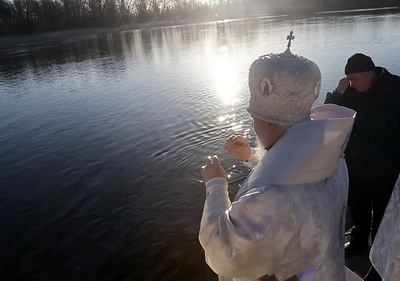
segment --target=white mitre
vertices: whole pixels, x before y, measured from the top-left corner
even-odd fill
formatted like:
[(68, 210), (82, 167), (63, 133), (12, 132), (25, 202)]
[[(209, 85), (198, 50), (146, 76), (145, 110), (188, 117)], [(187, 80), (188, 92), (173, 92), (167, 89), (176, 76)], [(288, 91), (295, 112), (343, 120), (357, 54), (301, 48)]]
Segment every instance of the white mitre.
[(292, 31), (287, 38), (289, 41), (286, 52), (278, 54), (268, 54), (260, 57), (252, 63), (249, 73), (249, 86), (251, 94), (249, 103), (248, 112), (255, 117), (272, 123), (290, 126), (300, 122), (310, 120), (310, 112), (312, 104), (319, 95), (321, 78), (321, 74), (317, 65), (313, 62), (303, 57), (292, 54), (290, 50), (291, 41), (294, 37)]

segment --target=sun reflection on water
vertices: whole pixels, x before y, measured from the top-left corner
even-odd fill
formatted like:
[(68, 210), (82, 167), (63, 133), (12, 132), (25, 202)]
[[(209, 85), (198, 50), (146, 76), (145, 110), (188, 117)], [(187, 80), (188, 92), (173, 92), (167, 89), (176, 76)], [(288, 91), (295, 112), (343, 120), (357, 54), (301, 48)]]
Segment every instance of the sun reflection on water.
[(214, 68), (214, 76), (216, 91), (222, 100), (223, 105), (234, 105), (239, 101), (238, 94), (240, 87), (239, 83), (240, 79), (238, 72), (233, 61), (229, 58), (228, 54), (224, 53), (216, 62)]

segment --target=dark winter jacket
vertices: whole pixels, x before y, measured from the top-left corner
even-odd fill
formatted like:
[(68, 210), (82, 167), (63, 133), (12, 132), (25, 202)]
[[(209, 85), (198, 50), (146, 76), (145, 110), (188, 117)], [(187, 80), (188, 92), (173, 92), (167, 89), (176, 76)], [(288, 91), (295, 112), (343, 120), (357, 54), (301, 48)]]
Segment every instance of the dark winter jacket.
[(345, 157), (348, 167), (349, 173), (365, 178), (397, 177), (400, 171), (400, 77), (392, 74), (382, 67), (376, 67), (377, 78), (368, 92), (358, 93), (354, 88), (348, 87), (343, 94), (336, 93), (336, 89), (331, 93), (327, 93), (325, 103), (332, 103), (348, 107), (356, 111), (357, 113), (352, 132), (347, 146), (345, 152)]

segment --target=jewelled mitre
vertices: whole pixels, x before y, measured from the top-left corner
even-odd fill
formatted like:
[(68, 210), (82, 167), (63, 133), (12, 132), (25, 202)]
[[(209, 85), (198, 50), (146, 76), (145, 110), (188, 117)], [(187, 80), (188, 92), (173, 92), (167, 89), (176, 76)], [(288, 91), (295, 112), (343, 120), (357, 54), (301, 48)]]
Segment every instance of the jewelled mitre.
[(313, 62), (303, 57), (292, 54), (290, 50), (291, 40), (295, 39), (291, 31), (290, 35), (286, 37), (289, 41), (285, 52), (278, 54), (269, 54), (261, 56), (252, 63), (249, 73), (249, 88), (251, 93), (248, 111), (254, 117), (277, 124), (291, 126), (299, 122), (310, 120), (310, 112), (312, 104), (319, 95), (321, 78), (321, 74), (317, 65)]

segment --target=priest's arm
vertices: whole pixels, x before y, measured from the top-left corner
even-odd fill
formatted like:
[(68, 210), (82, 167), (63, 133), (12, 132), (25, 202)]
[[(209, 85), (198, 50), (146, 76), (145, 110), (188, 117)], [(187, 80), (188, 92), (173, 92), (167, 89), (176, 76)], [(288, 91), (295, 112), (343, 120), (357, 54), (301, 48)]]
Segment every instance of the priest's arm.
[(274, 269), (292, 261), (298, 257), (299, 247), (299, 239), (300, 226), (292, 205), (286, 195), (277, 188), (273, 187), (262, 187), (251, 189), (241, 196), (238, 200), (231, 203), (228, 196), (227, 183), (224, 178), (214, 178), (206, 183), (206, 190), (207, 194), (200, 228), (199, 239), (201, 244), (204, 249), (208, 265), (220, 276), (235, 278), (251, 278), (255, 279), (266, 274), (274, 275)]

